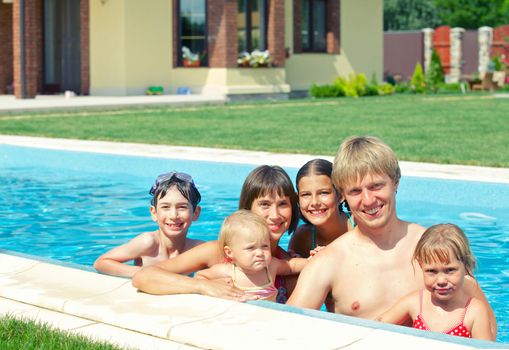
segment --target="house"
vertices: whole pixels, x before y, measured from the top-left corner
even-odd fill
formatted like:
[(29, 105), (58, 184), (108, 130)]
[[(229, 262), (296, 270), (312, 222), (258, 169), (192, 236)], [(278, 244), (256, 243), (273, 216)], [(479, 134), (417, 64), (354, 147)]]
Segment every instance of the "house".
[[(374, 75), (381, 80), (383, 72), (383, 0), (377, 0), (79, 0), (0, 0), (0, 94), (7, 93), (11, 84), (17, 97), (33, 97), (39, 93), (60, 93), (70, 89), (79, 94), (119, 96), (144, 94), (148, 86), (163, 86), (166, 93), (176, 93), (179, 87), (189, 87), (193, 93), (218, 93), (230, 96), (257, 95), (286, 96), (306, 92), (313, 83), (328, 84), (338, 75), (347, 75), (353, 72), (364, 73), (369, 79)], [(244, 67), (238, 63), (238, 53), (269, 50), (271, 63), (270, 67)], [(183, 59), (184, 52), (191, 56), (194, 60)]]

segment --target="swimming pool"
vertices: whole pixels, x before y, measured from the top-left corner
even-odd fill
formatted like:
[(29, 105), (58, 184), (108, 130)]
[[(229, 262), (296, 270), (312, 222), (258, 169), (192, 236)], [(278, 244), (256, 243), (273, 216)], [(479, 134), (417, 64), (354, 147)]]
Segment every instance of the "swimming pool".
[[(192, 174), (202, 194), (202, 213), (199, 221), (191, 227), (190, 236), (205, 239), (215, 239), (223, 218), (236, 209), (242, 182), (254, 165), (230, 164), (78, 152), (70, 152), (4, 145), (0, 145), (0, 180), (3, 185), (0, 194), (0, 248), (83, 265), (90, 266), (98, 255), (144, 231), (155, 229), (155, 224), (151, 221), (148, 208), (150, 198), (148, 192), (153, 180), (158, 174), (176, 169)], [(462, 227), (469, 237), (479, 265), (476, 276), (495, 310), (499, 324), (499, 341), (509, 342), (509, 310), (505, 307), (509, 301), (509, 201), (509, 185), (501, 184), (403, 177), (397, 195), (398, 211), (401, 218), (414, 221), (425, 226), (440, 222), (453, 222)], [(296, 176), (297, 168), (286, 168), (292, 179)], [(286, 246), (288, 236), (281, 243)]]

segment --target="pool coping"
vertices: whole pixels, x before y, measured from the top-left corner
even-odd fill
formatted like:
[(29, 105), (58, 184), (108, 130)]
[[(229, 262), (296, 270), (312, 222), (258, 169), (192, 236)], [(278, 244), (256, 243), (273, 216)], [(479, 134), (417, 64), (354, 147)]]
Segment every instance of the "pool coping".
[[(311, 159), (318, 158), (333, 160), (333, 156), (321, 155), (293, 154), (213, 148), (180, 146), (174, 146), (134, 143), (111, 142), (39, 137), (4, 135), (0, 135), (0, 144), (6, 144), (19, 146), (76, 151), (163, 158), (179, 159), (260, 165), (267, 164), (298, 168)], [(446, 164), (423, 163), (400, 161), (400, 167), (403, 176), (409, 176), (500, 183), (509, 183), (509, 168), (502, 168)]]
[[(226, 349), (259, 347), (326, 348), (340, 348), (359, 349), (399, 345), (412, 348), (467, 349), (509, 348), (509, 344), (465, 339), (339, 315), (264, 302), (242, 304), (198, 295), (155, 296), (137, 292), (126, 279), (103, 275), (77, 268), (71, 264), (55, 264), (50, 260), (38, 259), (0, 251), (0, 306), (0, 314), (10, 313), (49, 322), (58, 327), (126, 346), (134, 346), (140, 349), (192, 349), (201, 348)], [(274, 164), (297, 168), (310, 159), (320, 157), (315, 155), (279, 154), (265, 152), (249, 152), (233, 150), (76, 140), (0, 135), (0, 143), (19, 146), (165, 158), (173, 158), (253, 164)], [(504, 183), (509, 183), (509, 169), (399, 162), (404, 176), (418, 176)], [(245, 344), (254, 331), (257, 336), (255, 344)], [(161, 305), (172, 305), (166, 314), (161, 316)], [(106, 284), (106, 289), (96, 290), (94, 286)], [(69, 328), (62, 319), (75, 325)], [(204, 310), (196, 310), (195, 305), (201, 305)], [(123, 308), (124, 303), (133, 307)], [(197, 331), (202, 338), (196, 339)]]

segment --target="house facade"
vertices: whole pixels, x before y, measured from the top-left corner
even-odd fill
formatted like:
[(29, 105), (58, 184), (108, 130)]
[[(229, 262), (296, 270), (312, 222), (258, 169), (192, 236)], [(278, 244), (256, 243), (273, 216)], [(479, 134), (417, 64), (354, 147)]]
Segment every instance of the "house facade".
[[(268, 94), (286, 96), (293, 93), (306, 92), (313, 83), (322, 84), (329, 83), (336, 77), (354, 72), (383, 78), (383, 0), (149, 0), (0, 0), (0, 94), (13, 90), (17, 97), (32, 97), (39, 93), (57, 93), (70, 90), (80, 94), (119, 96), (144, 94), (149, 86), (163, 86), (165, 93), (176, 93), (179, 88), (189, 89), (194, 93), (216, 93), (231, 96)], [(262, 58), (254, 63), (257, 52), (269, 52), (270, 62)]]

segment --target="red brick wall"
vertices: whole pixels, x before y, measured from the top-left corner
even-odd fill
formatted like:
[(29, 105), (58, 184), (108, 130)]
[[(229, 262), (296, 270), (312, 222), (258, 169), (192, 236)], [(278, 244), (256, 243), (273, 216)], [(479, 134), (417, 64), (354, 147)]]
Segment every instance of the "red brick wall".
[(269, 1), (268, 22), (267, 39), (268, 47), (272, 60), (273, 65), (280, 67), (284, 67), (285, 63), (285, 25), (284, 21), (285, 17), (285, 8), (284, 0), (273, 0)]
[(208, 58), (210, 67), (237, 67), (237, 52), (238, 48), (237, 39), (237, 14), (238, 10), (237, 0), (207, 0), (207, 19), (208, 23), (207, 27), (208, 35)]
[[(34, 98), (42, 83), (42, 71), (43, 67), (42, 62), (42, 0), (25, 0), (25, 24), (24, 28), (25, 32), (25, 89), (27, 98)], [(20, 16), (20, 0), (13, 0), (13, 40), (14, 72), (14, 91), (17, 98), (22, 98), (21, 81), (21, 50), (19, 36)]]
[(90, 71), (89, 48), (89, 0), (80, 0), (80, 56), (81, 82), (80, 91), (81, 95), (89, 95), (90, 79)]
[(302, 13), (301, 0), (293, 0), (293, 53), (302, 53), (302, 34), (301, 29)]
[(0, 94), (7, 94), (6, 86), (11, 84), (13, 80), (13, 53), (12, 46), (13, 48), (12, 37), (12, 4), (5, 4), (0, 1)]
[(327, 33), (326, 37), (327, 43), (327, 53), (332, 54), (339, 54), (340, 52), (339, 48), (340, 34), (340, 0), (328, 0), (327, 5)]

